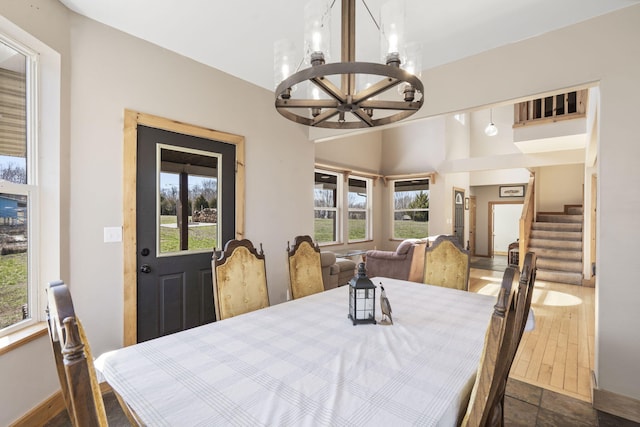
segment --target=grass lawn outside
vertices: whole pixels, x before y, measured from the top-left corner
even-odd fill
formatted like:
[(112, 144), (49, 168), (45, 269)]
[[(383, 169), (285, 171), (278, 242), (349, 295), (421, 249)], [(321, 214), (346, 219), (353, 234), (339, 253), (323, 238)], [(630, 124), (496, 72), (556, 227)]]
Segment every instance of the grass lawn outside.
[[(394, 238), (400, 239), (413, 238), (423, 238), (428, 236), (428, 222), (405, 220), (394, 221)], [(334, 235), (334, 221), (331, 219), (322, 219), (316, 218), (315, 222), (314, 239), (319, 242), (332, 242), (338, 240)], [(364, 219), (352, 219), (348, 221), (349, 233), (349, 240), (361, 240), (365, 239), (365, 226), (366, 224)]]
[(398, 220), (394, 221), (394, 238), (398, 239), (417, 238), (424, 238), (429, 236), (429, 226), (427, 221)]
[[(213, 250), (214, 247), (217, 247), (217, 224), (211, 224), (209, 225), (200, 225), (193, 227), (189, 227), (188, 231), (189, 245), (189, 250)], [(177, 227), (168, 227), (160, 226), (160, 253), (179, 252), (179, 233)], [(161, 224), (177, 224), (176, 216), (169, 216), (163, 215), (161, 218)]]
[(27, 252), (22, 253), (5, 255), (0, 255), (0, 329), (4, 328), (22, 320), (22, 313), (21, 306), (28, 303), (27, 286)]

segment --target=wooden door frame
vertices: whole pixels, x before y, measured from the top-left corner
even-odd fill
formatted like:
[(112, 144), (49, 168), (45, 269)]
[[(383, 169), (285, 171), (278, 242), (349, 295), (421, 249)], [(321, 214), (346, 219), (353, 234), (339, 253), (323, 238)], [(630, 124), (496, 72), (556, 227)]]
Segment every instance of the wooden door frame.
[(477, 206), (476, 196), (469, 196), (469, 210), (468, 214), (469, 216), (469, 239), (470, 243), (473, 242), (473, 245), (470, 244), (469, 252), (471, 256), (476, 256), (476, 250), (475, 248), (476, 244), (476, 210)]
[(235, 233), (236, 239), (244, 239), (245, 231), (245, 140), (243, 136), (218, 131), (180, 122), (173, 120), (125, 109), (124, 114), (123, 181), (123, 259), (124, 269), (123, 273), (124, 303), (123, 342), (125, 346), (137, 343), (137, 226), (136, 222), (137, 146), (137, 126), (142, 125), (165, 130), (235, 145), (236, 149), (236, 167), (235, 182), (236, 186), (235, 207), (236, 211), (235, 226)]
[(506, 205), (510, 204), (514, 205), (518, 204), (523, 205), (525, 201), (521, 200), (519, 201), (492, 201), (488, 202), (488, 257), (493, 258), (493, 244), (494, 246), (493, 237), (493, 231), (494, 229), (493, 224), (494, 220), (493, 213), (493, 207), (496, 205)]

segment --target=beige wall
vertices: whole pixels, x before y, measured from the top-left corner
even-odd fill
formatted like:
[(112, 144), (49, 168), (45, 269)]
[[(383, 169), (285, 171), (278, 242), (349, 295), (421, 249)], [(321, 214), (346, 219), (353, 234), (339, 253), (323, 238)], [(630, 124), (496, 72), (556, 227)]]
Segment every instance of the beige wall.
[(563, 212), (565, 205), (583, 205), (584, 164), (570, 165), (542, 167), (536, 170), (536, 200), (538, 212)]
[[(62, 210), (70, 212), (70, 223), (60, 219), (68, 235), (61, 236), (62, 279), (69, 280), (96, 353), (122, 345), (122, 246), (102, 243), (102, 228), (122, 224), (122, 110), (128, 108), (246, 136), (247, 148), (247, 238), (264, 243), (271, 300), (280, 303), (286, 295), (286, 241), (296, 234), (312, 234), (312, 173), (315, 147), (306, 140), (307, 130), (286, 122), (274, 112), (272, 94), (186, 59), (72, 14), (70, 22), (54, 0), (23, 2), (5, 0), (0, 3), (2, 14), (63, 53), (62, 108), (62, 168), (69, 166), (70, 184), (63, 177), (61, 187)], [(423, 72), (427, 99), (419, 117), (432, 116), (597, 81), (600, 85), (600, 117), (598, 225), (598, 273), (596, 285), (596, 374), (599, 388), (640, 400), (640, 381), (636, 360), (640, 351), (640, 330), (628, 326), (640, 324), (640, 292), (633, 268), (636, 242), (640, 240), (640, 229), (627, 226), (637, 217), (640, 192), (628, 190), (640, 188), (640, 145), (637, 132), (637, 102), (640, 97), (640, 4), (605, 16)], [(0, 357), (0, 399), (3, 403), (0, 425), (17, 418), (52, 392), (53, 365), (44, 338)], [(23, 378), (43, 378), (37, 391), (24, 384)], [(562, 68), (531, 68), (529, 64), (563, 64)], [(413, 159), (395, 158), (392, 163), (408, 162)], [(421, 170), (427, 166), (419, 163), (414, 166)], [(90, 192), (102, 196), (86, 198)]]

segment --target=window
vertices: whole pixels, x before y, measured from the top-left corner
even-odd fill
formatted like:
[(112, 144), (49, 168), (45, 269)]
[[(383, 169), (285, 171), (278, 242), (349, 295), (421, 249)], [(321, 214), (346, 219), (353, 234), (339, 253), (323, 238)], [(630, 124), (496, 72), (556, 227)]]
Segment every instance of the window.
[[(199, 150), (166, 146), (159, 143), (160, 167), (158, 205), (159, 220), (158, 243), (159, 254), (166, 255), (181, 253), (187, 251), (196, 252), (209, 251), (219, 245), (222, 227), (218, 227), (219, 201), (218, 186), (220, 174), (221, 155)], [(186, 206), (186, 211), (180, 208)]]
[(371, 233), (370, 197), (371, 187), (371, 179), (353, 176), (348, 179), (348, 242), (356, 242), (370, 239)]
[(0, 36), (0, 244), (1, 248), (0, 257), (0, 337), (38, 320), (38, 306), (37, 245), (36, 236), (38, 193), (35, 169), (36, 152), (35, 117), (35, 86), (36, 54), (15, 42)]
[(343, 181), (342, 174), (319, 170), (315, 170), (314, 198), (314, 238), (319, 243), (336, 243), (341, 241), (339, 239), (341, 226), (339, 213), (342, 199), (341, 184)]
[(410, 180), (399, 180), (393, 181), (394, 188), (393, 195), (394, 216), (393, 221), (393, 235), (395, 239), (418, 238), (423, 238), (429, 236), (429, 229), (428, 225), (429, 217), (429, 179), (414, 179)]

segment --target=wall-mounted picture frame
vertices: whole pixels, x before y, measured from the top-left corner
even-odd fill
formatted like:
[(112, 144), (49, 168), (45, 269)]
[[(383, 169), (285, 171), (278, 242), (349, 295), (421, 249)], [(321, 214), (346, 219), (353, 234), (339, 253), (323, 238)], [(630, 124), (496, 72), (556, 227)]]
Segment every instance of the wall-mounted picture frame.
[(499, 189), (499, 197), (503, 198), (508, 197), (524, 197), (524, 185), (516, 185), (512, 186), (500, 186)]
[(465, 198), (465, 202), (464, 204), (465, 210), (469, 210), (469, 198), (467, 197)]

